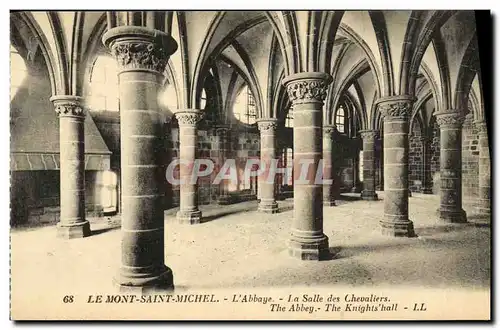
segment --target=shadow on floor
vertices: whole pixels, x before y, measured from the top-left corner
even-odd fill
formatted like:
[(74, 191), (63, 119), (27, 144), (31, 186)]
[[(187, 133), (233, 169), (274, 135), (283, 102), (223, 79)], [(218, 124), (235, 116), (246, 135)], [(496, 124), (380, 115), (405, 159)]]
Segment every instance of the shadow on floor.
[(91, 230), (91, 235), (93, 236), (105, 233), (110, 231), (117, 230), (121, 229), (121, 226), (109, 226), (111, 227), (107, 227), (98, 229)]
[(444, 233), (462, 231), (467, 230), (471, 228), (490, 228), (491, 226), (489, 222), (471, 222), (473, 221), (465, 223), (459, 223), (439, 224), (432, 226), (419, 227), (415, 228), (415, 231), (418, 236), (423, 236), (427, 237), (435, 235)]
[(343, 201), (358, 201), (362, 200), (361, 197), (362, 196), (352, 196), (341, 194), (340, 193), (340, 197), (339, 195), (336, 200)]
[(218, 211), (220, 212), (214, 211), (208, 212), (207, 211), (208, 215), (203, 215), (201, 221), (201, 223), (205, 223), (219, 219), (224, 217), (227, 216), (235, 214), (251, 212), (251, 211), (255, 211), (255, 207), (252, 207), (254, 208), (232, 210), (228, 211)]

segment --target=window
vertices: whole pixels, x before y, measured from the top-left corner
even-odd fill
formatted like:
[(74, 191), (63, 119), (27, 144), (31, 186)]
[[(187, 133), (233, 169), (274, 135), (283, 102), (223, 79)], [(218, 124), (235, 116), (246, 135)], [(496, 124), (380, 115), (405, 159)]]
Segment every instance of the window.
[(245, 85), (240, 92), (236, 98), (233, 107), (233, 113), (236, 119), (245, 124), (251, 125), (255, 123), (257, 118), (256, 106), (256, 102), (254, 97), (247, 85)]
[(26, 65), (24, 60), (15, 48), (11, 44), (10, 49), (10, 73), (11, 77), (10, 84), (10, 97), (11, 101), (15, 96), (22, 85), (25, 79), (28, 74)]
[(290, 108), (285, 119), (285, 127), (293, 128), (293, 111), (292, 113), (293, 108)]
[(115, 60), (111, 56), (101, 55), (96, 60), (93, 66), (90, 81), (89, 96), (89, 105), (92, 110), (97, 111), (119, 111), (119, 86), (117, 72), (117, 65)]
[(336, 116), (335, 119), (335, 124), (337, 128), (337, 130), (341, 133), (346, 133), (345, 126), (345, 112), (343, 106), (341, 105), (337, 110)]
[(202, 91), (200, 103), (200, 109), (205, 109), (207, 101), (207, 98), (205, 89), (202, 90)]

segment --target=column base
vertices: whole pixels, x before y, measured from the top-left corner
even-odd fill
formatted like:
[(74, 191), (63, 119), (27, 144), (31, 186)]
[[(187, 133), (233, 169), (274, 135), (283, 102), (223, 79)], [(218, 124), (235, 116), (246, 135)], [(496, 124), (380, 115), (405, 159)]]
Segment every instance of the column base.
[(384, 220), (380, 222), (382, 235), (396, 237), (416, 237), (414, 230), (413, 222), (409, 220), (405, 221), (400, 221), (396, 222)]
[(223, 195), (219, 196), (217, 201), (218, 205), (227, 205), (231, 204), (231, 197), (228, 195)]
[(454, 211), (438, 209), (439, 218), (443, 221), (449, 223), (465, 223), (467, 222), (467, 218), (466, 213), (463, 209), (458, 211)]
[(317, 261), (329, 259), (330, 257), (328, 237), (324, 234), (319, 237), (298, 237), (293, 235), (293, 233), (288, 243), (288, 247), (289, 255), (295, 258), (303, 260), (317, 260)]
[(336, 204), (335, 200), (324, 200), (323, 202), (323, 206), (331, 207), (336, 206)]
[(378, 200), (378, 195), (373, 191), (369, 191), (363, 190), (361, 193), (361, 198), (364, 200), (368, 200), (373, 201)]
[(202, 216), (202, 212), (200, 210), (192, 211), (183, 211), (181, 210), (177, 212), (176, 217), (179, 223), (182, 224), (197, 224), (201, 223)]
[(268, 203), (263, 203), (261, 200), (258, 205), (258, 211), (264, 213), (274, 214), (279, 212), (278, 204), (276, 202)]
[(80, 223), (68, 225), (60, 222), (57, 225), (57, 238), (69, 239), (80, 238), (86, 237), (91, 235), (90, 225), (88, 221), (85, 221)]
[(174, 290), (173, 273), (169, 267), (165, 266), (157, 275), (153, 274), (119, 274), (114, 280), (115, 285), (117, 286), (120, 292), (127, 293), (132, 293), (140, 295), (158, 292), (169, 292)]
[(433, 192), (432, 188), (423, 188), (422, 191), (423, 194), (433, 194)]
[(354, 188), (351, 188), (350, 192), (353, 193), (360, 193), (361, 191), (361, 189), (357, 187), (352, 187)]

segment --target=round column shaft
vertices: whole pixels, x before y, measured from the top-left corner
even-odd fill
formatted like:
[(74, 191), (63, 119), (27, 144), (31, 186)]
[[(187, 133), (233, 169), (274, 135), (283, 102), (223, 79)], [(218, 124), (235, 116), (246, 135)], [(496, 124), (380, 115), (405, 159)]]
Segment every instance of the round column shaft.
[(335, 127), (331, 125), (325, 125), (323, 128), (323, 178), (329, 181), (323, 182), (323, 206), (335, 206), (335, 188), (334, 183), (333, 152), (334, 144), (333, 135), (335, 131)]
[(378, 196), (375, 191), (375, 176), (376, 172), (375, 157), (375, 140), (377, 136), (377, 131), (373, 130), (365, 130), (360, 132), (361, 136), (363, 140), (363, 190), (361, 194), (362, 199), (367, 200), (378, 200)]
[(329, 74), (317, 72), (309, 72), (290, 75), (282, 81), (293, 105), (294, 119), (294, 165), (293, 169), (294, 175), (294, 212), (289, 248), (290, 255), (305, 260), (319, 260), (327, 258), (329, 254), (328, 238), (323, 232), (323, 189), (321, 179), (318, 183), (316, 178), (323, 152), (322, 110), (327, 88), (332, 79)]
[(270, 118), (268, 119), (261, 119), (258, 121), (258, 125), (260, 132), (260, 141), (261, 145), (260, 154), (261, 165), (265, 166), (265, 170), (258, 178), (259, 180), (258, 185), (260, 201), (258, 207), (258, 211), (266, 213), (278, 213), (278, 205), (276, 201), (275, 188), (277, 175), (270, 173), (271, 162), (277, 162), (276, 155), (276, 136), (277, 120)]
[(180, 188), (180, 208), (176, 215), (179, 223), (192, 224), (197, 224), (201, 222), (202, 214), (198, 207), (198, 189), (197, 180), (192, 180), (195, 161), (196, 161), (197, 135), (197, 124), (201, 119), (201, 111), (194, 109), (178, 111), (175, 115), (179, 124), (179, 156), (181, 161), (180, 170), (180, 177), (181, 181)]
[(479, 121), (475, 123), (478, 129), (479, 141), (479, 168), (478, 170), (479, 182), (478, 201), (477, 210), (480, 214), (489, 215), (491, 214), (491, 165), (489, 147), (488, 134), (487, 129), (487, 125), (485, 121)]
[(409, 220), (408, 213), (408, 199), (409, 195), (408, 184), (408, 156), (409, 152), (408, 129), (408, 118), (411, 112), (413, 99), (406, 96), (394, 96), (380, 99), (379, 102), (379, 108), (383, 117), (384, 125), (384, 203), (384, 218), (381, 222), (382, 234), (391, 236), (410, 237), (415, 237), (413, 222)]
[(460, 223), (467, 221), (465, 212), (462, 208), (462, 125), (465, 118), (457, 111), (450, 111), (446, 112), (439, 112), (435, 113), (436, 121), (440, 128), (440, 202), (439, 215), (442, 220), (447, 222)]
[(82, 98), (75, 96), (59, 95), (50, 98), (54, 105), (56, 113), (59, 115), (60, 135), (60, 221), (57, 225), (57, 236), (68, 239), (85, 237), (91, 234), (89, 222), (85, 218), (85, 156), (84, 129), (85, 113), (82, 102)]
[(147, 288), (169, 289), (173, 288), (173, 273), (164, 263), (164, 209), (163, 204), (165, 184), (164, 157), (166, 152), (164, 144), (164, 121), (156, 98), (164, 80), (163, 73), (169, 57), (177, 48), (175, 41), (168, 35), (160, 31), (134, 26), (120, 26), (108, 30), (103, 37), (104, 44), (111, 49), (118, 62), (119, 71), (120, 99), (122, 207), (122, 257), (120, 271), (117, 280), (122, 289), (133, 289), (142, 291)]

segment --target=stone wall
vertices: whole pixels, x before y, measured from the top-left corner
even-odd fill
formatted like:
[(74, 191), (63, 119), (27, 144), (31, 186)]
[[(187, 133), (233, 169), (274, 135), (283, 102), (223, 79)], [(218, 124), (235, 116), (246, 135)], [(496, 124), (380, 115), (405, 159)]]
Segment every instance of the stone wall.
[[(257, 190), (256, 183), (256, 178), (249, 182), (244, 182), (244, 170), (248, 159), (253, 158), (259, 159), (260, 155), (260, 136), (258, 131), (246, 130), (233, 126), (228, 132), (230, 150), (226, 152), (226, 156), (222, 159), (235, 159), (238, 181), (228, 183), (228, 192), (247, 192), (250, 190), (255, 194)], [(210, 159), (214, 164), (216, 169), (222, 167), (221, 158), (221, 145), (220, 138), (217, 134), (215, 129), (211, 128), (198, 128), (197, 157), (201, 159)], [(198, 205), (216, 203), (220, 194), (220, 186), (213, 183), (218, 171), (213, 171), (213, 174), (199, 178), (198, 183)], [(179, 153), (179, 137), (178, 128), (174, 127), (167, 136), (167, 147), (170, 151), (169, 161), (177, 160)], [(176, 185), (167, 184), (167, 208), (179, 206), (180, 201), (180, 187)]]
[[(42, 171), (11, 171), (11, 188), (10, 192), (11, 208), (11, 225), (34, 225), (42, 223), (56, 223), (59, 221), (60, 203), (60, 173), (56, 170), (46, 170)], [(85, 171), (85, 196), (86, 212), (87, 216), (101, 216), (103, 213), (102, 199), (105, 189), (102, 178), (102, 171), (89, 170), (91, 171)]]
[(434, 122), (432, 132), (433, 132), (432, 137), (431, 144), (429, 149), (430, 157), (430, 179), (431, 177), (433, 182), (432, 185), (432, 190), (433, 194), (439, 194), (439, 183), (440, 161), (440, 131), (439, 127), (436, 122)]
[(417, 192), (422, 192), (423, 172), (423, 146), (421, 136), (417, 135), (413, 135), (409, 137), (409, 161), (408, 165), (409, 169), (409, 183), (408, 181), (410, 191)]
[(477, 130), (473, 122), (472, 114), (466, 116), (466, 120), (464, 121), (462, 133), (462, 189), (464, 198), (477, 198), (478, 194), (479, 178), (478, 180), (479, 160), (479, 139)]

